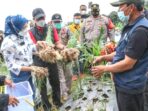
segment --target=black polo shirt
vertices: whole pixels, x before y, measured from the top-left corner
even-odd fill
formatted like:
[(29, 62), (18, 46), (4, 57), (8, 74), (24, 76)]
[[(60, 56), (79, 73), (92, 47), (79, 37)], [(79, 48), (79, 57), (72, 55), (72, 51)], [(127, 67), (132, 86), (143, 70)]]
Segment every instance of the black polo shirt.
[[(131, 39), (129, 39), (128, 43), (125, 50), (125, 54), (131, 58), (136, 59), (137, 59), (137, 60), (141, 58), (146, 50), (148, 50), (148, 28), (140, 26), (141, 27), (136, 28), (133, 32), (131, 36), (132, 36)], [(141, 16), (137, 18), (137, 19), (134, 23), (129, 25), (129, 24), (125, 26), (122, 32), (123, 32), (122, 34), (129, 32), (133, 26), (134, 26), (137, 21), (138, 20), (143, 18), (144, 16), (145, 15), (141, 15)]]

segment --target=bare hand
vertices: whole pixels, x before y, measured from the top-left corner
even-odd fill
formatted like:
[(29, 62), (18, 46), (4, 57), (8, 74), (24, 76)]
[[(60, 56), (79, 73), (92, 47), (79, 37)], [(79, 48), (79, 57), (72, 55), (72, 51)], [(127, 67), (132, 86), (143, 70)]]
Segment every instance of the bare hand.
[(105, 70), (105, 66), (101, 65), (97, 66), (92, 67), (92, 69), (91, 70), (94, 77), (99, 78), (101, 77)]
[(13, 107), (17, 106), (19, 102), (15, 97), (11, 96), (9, 96), (9, 105), (12, 105)]
[(38, 41), (37, 44), (37, 48), (40, 49), (44, 49), (48, 47), (48, 44), (44, 41)]
[(93, 64), (97, 63), (98, 62), (99, 63), (103, 61), (103, 56), (98, 56), (97, 58), (96, 56), (93, 62)]
[(5, 84), (10, 86), (11, 87), (15, 86), (14, 85), (12, 81), (6, 78), (4, 82)]

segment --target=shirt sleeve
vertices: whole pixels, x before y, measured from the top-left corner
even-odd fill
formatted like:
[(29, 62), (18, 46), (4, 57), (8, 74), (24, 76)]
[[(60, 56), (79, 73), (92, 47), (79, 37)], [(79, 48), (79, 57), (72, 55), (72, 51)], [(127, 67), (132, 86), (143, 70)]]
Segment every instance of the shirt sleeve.
[(53, 35), (54, 41), (55, 43), (59, 41), (58, 33), (56, 29), (56, 28), (53, 27)]
[(148, 31), (147, 29), (143, 27), (140, 27), (136, 29), (131, 36), (131, 39), (129, 41), (125, 50), (125, 54), (130, 57), (134, 59), (140, 59), (144, 54), (147, 49), (148, 51)]
[(15, 47), (16, 47), (13, 43), (13, 42), (7, 39), (8, 40), (6, 40), (3, 42), (1, 50), (5, 60), (7, 66), (9, 70), (16, 74), (16, 75), (20, 75), (19, 74), (21, 70), (21, 66), (16, 64), (15, 61), (15, 55), (16, 51)]
[(9, 95), (7, 94), (0, 94), (0, 110), (2, 107), (2, 109), (8, 106), (9, 99)]
[(3, 85), (4, 85), (4, 83), (6, 76), (0, 76), (0, 86)]

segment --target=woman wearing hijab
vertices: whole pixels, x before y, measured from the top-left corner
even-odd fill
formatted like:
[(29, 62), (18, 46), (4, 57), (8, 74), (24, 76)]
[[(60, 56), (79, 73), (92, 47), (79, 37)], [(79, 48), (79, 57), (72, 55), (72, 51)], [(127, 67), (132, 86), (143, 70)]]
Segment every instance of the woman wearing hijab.
[(31, 42), (30, 38), (27, 33), (28, 32), (27, 30), (28, 20), (22, 16), (21, 15), (18, 15), (14, 16), (8, 16), (5, 21), (5, 30), (4, 34), (5, 34), (4, 40), (1, 47), (1, 50), (4, 56), (5, 61), (8, 68), (10, 72), (10, 74), (14, 83), (16, 83), (24, 81), (29, 81), (30, 84), (32, 88), (33, 92), (35, 92), (34, 84), (33, 84), (32, 80), (31, 71), (32, 59), (32, 55), (36, 50), (36, 46)]

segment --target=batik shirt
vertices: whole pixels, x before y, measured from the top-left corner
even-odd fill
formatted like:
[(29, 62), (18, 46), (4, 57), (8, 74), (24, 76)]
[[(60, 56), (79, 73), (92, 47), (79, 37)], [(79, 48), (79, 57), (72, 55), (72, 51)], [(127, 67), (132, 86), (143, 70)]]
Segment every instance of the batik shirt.
[[(23, 39), (19, 39), (16, 35), (10, 35), (5, 37), (1, 47), (1, 50), (4, 56), (5, 61), (8, 68), (8, 69), (17, 75), (19, 75), (22, 66), (30, 66), (33, 62), (32, 56), (35, 51), (36, 53), (36, 47), (32, 42), (30, 39), (29, 35), (26, 35)], [(24, 44), (23, 45), (19, 42), (24, 41)]]

